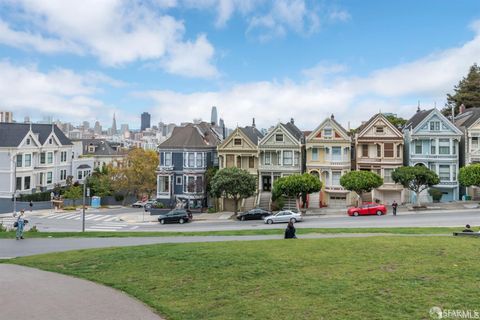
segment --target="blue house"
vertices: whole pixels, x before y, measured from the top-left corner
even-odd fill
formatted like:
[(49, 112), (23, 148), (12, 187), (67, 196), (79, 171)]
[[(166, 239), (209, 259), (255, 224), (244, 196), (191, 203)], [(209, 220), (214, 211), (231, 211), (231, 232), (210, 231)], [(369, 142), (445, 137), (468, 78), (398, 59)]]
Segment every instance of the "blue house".
[[(443, 195), (441, 199), (442, 202), (454, 201), (459, 199), (459, 186), (457, 177), (459, 168), (459, 143), (461, 139), (462, 133), (459, 129), (442, 114), (437, 108), (427, 110), (422, 110), (418, 109), (416, 113), (406, 124), (404, 130), (405, 150), (406, 154), (405, 159), (406, 165), (411, 166), (423, 166), (427, 167), (438, 174), (440, 179), (440, 183), (434, 187), (442, 191)], [(430, 198), (425, 190), (420, 196), (420, 202), (430, 202)], [(412, 192), (411, 201), (416, 202), (415, 196)]]
[(207, 206), (206, 182), (205, 177), (206, 170), (210, 167), (218, 166), (217, 146), (221, 141), (221, 137), (209, 123), (202, 122), (195, 124), (191, 123), (181, 127), (175, 127), (170, 137), (158, 146), (158, 150), (160, 159), (157, 171), (157, 199), (169, 207), (173, 205), (178, 201), (188, 202), (190, 207), (199, 208)]

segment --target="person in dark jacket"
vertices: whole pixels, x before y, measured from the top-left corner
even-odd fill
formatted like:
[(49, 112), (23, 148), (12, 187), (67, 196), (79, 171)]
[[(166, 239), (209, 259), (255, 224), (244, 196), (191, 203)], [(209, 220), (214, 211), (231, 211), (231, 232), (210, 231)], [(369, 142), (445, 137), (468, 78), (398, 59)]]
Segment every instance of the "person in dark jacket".
[(472, 230), (470, 225), (468, 223), (465, 227), (467, 228), (462, 231), (463, 232), (473, 232), (473, 230)]
[(295, 233), (296, 231), (294, 225), (295, 224), (291, 221), (290, 221), (285, 231), (285, 239), (295, 239), (297, 238)]
[(398, 205), (396, 201), (394, 200), (392, 204), (392, 207), (393, 215), (396, 215)]

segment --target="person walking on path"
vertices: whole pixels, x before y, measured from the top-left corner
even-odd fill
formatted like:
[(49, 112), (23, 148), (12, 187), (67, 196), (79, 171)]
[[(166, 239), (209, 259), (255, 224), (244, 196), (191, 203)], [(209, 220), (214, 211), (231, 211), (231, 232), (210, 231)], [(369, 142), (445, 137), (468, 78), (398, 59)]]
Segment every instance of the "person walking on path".
[(33, 203), (30, 199), (29, 205), (30, 209), (30, 212), (32, 212), (33, 208)]
[(16, 240), (23, 239), (24, 239), (23, 234), (26, 221), (24, 218), (24, 210), (22, 209), (19, 214), (16, 221), (17, 225), (16, 236)]
[(392, 204), (392, 207), (393, 215), (396, 216), (397, 209), (398, 205), (396, 201), (394, 200)]
[(297, 238), (295, 232), (296, 232), (293, 221), (290, 221), (287, 226), (287, 227), (285, 231), (285, 239), (295, 239)]

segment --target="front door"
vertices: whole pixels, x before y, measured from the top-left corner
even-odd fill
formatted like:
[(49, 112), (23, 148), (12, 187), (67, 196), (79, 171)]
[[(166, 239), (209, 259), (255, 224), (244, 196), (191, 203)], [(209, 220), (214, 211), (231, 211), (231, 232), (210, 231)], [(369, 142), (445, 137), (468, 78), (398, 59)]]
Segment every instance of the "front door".
[(263, 191), (268, 192), (272, 191), (271, 190), (271, 176), (262, 176)]

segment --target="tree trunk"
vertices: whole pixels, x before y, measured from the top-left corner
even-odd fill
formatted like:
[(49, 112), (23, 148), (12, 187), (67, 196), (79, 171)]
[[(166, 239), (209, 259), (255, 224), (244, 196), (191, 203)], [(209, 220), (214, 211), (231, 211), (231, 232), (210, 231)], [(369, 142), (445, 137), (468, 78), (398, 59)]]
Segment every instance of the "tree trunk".
[(236, 216), (238, 213), (238, 205), (239, 199), (234, 198), (234, 212)]
[(361, 204), (362, 200), (362, 192), (357, 192), (358, 196), (357, 201), (357, 206), (358, 208)]
[(420, 192), (416, 191), (415, 190), (416, 198), (416, 206), (420, 206)]

